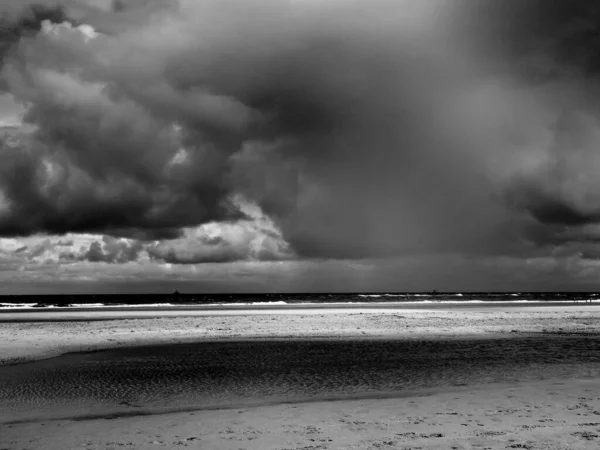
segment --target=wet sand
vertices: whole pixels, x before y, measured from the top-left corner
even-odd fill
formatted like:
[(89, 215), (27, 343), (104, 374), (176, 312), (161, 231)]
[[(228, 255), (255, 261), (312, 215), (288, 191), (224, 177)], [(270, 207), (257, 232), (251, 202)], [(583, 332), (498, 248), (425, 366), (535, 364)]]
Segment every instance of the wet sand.
[(177, 316), (96, 321), (4, 322), (0, 328), (0, 337), (9, 340), (6, 362), (74, 350), (104, 349), (100, 351), (65, 354), (55, 358), (0, 367), (0, 448), (179, 448), (315, 449), (356, 448), (526, 448), (539, 449), (596, 448), (600, 443), (600, 307), (579, 305), (569, 307), (389, 311), (293, 314)]
[(282, 340), (219, 342), (132, 347), (87, 353), (75, 353), (33, 363), (8, 366), (0, 370), (0, 403), (4, 406), (0, 421), (37, 420), (67, 416), (125, 414), (169, 410), (231, 407), (231, 405), (303, 401), (324, 398), (346, 398), (356, 395), (405, 394), (427, 388), (513, 381), (529, 381), (547, 378), (593, 376), (600, 376), (600, 339), (586, 336), (515, 337), (499, 339), (420, 339), (404, 340), (400, 339)]
[(273, 405), (217, 410), (194, 411), (105, 419), (41, 421), (3, 426), (0, 430), (0, 448), (59, 450), (78, 449), (101, 450), (132, 449), (177, 449), (181, 448), (239, 450), (392, 449), (435, 450), (448, 449), (494, 449), (570, 450), (598, 448), (600, 441), (600, 382), (596, 380), (559, 380), (520, 384), (475, 386), (442, 392), (425, 392), (417, 397), (368, 399)]

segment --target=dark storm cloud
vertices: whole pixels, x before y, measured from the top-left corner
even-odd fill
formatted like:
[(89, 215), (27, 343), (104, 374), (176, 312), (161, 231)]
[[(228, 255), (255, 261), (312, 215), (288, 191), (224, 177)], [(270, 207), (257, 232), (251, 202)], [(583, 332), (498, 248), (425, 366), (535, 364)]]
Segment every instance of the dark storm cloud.
[[(166, 240), (146, 246), (151, 257), (173, 262), (230, 261), (243, 258), (284, 259), (278, 245), (287, 241), (298, 256), (358, 258), (420, 253), (457, 252), (487, 254), (527, 252), (529, 243), (552, 242), (562, 226), (577, 227), (596, 223), (600, 217), (600, 196), (596, 180), (598, 87), (592, 75), (599, 69), (596, 36), (598, 9), (592, 2), (490, 1), (477, 2), (413, 1), (204, 1), (182, 0), (178, 2), (107, 2), (103, 9), (90, 2), (61, 2), (67, 17), (36, 17), (26, 33), (11, 33), (0, 78), (13, 96), (28, 108), (23, 120), (32, 128), (2, 143), (0, 154), (0, 234), (10, 236), (46, 233), (93, 232), (143, 241)], [(254, 249), (254, 240), (207, 242), (183, 229), (209, 223), (247, 220), (247, 214), (230, 198), (238, 194), (259, 205), (283, 233), (261, 250)], [(111, 262), (125, 261), (138, 255), (98, 242), (86, 249), (84, 259)], [(23, 15), (10, 26), (19, 31)]]
[(544, 2), (530, 0), (521, 11), (521, 17), (531, 23), (529, 27), (521, 26), (515, 40), (520, 46), (513, 45), (509, 61), (513, 63), (511, 75), (523, 82), (546, 102), (547, 123), (538, 145), (545, 151), (539, 153), (536, 164), (516, 171), (505, 194), (510, 205), (528, 213), (539, 223), (537, 240), (545, 241), (549, 238), (561, 241), (567, 229), (569, 235), (578, 235), (580, 240), (585, 240), (591, 226), (600, 222), (600, 180), (597, 175), (600, 164), (600, 85), (597, 78), (600, 68), (600, 5), (595, 1), (579, 0), (568, 2)]
[[(46, 20), (56, 23), (60, 23), (69, 19), (66, 14), (64, 9), (57, 4), (53, 5), (48, 5), (38, 4), (19, 6), (15, 3), (11, 6), (10, 4), (4, 5), (4, 11), (0, 2), (0, 69), (5, 59), (9, 57), (8, 52), (10, 52), (12, 47), (19, 42), (21, 38), (29, 36), (35, 35), (40, 31), (42, 22)], [(0, 80), (0, 91), (4, 89), (3, 83)]]
[[(538, 55), (553, 63), (554, 75), (560, 75), (561, 70), (570, 71), (574, 70), (586, 74), (597, 73), (600, 69), (600, 38), (597, 31), (600, 21), (600, 5), (595, 1), (585, 0), (545, 2), (541, 0), (527, 0), (520, 5), (513, 1), (506, 2), (516, 8), (519, 18), (517, 32), (509, 39), (513, 42), (511, 46), (513, 57)], [(550, 71), (547, 75), (553, 75)]]

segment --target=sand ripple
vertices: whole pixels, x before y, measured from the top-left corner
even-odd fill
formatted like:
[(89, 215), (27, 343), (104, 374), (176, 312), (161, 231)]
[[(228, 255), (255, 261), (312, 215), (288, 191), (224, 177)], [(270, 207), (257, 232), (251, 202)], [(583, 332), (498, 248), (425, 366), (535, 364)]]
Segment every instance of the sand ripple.
[(64, 415), (77, 410), (77, 405), (101, 405), (109, 407), (170, 407), (178, 405), (228, 405), (246, 401), (277, 399), (290, 400), (305, 398), (407, 390), (428, 387), (573, 375), (580, 376), (600, 374), (600, 338), (578, 336), (546, 337), (478, 340), (404, 340), (284, 341), (203, 343), (117, 349), (108, 351), (64, 355), (53, 359), (14, 366), (0, 367), (0, 409), (4, 418), (26, 412), (42, 413), (60, 407)]

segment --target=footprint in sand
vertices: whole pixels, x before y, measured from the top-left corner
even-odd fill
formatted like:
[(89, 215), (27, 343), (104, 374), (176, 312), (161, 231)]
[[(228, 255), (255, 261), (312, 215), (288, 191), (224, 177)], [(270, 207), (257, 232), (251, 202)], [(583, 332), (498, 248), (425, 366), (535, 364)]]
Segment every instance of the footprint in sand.
[(307, 426), (305, 426), (302, 431), (303, 431), (304, 434), (321, 434), (322, 432), (320, 428), (315, 426), (309, 425)]
[(490, 437), (504, 435), (507, 433), (502, 431), (481, 430), (477, 430), (473, 432), (473, 434), (479, 437)]
[(588, 431), (585, 431), (581, 432), (577, 432), (571, 433), (572, 436), (589, 441), (599, 440), (600, 439), (600, 435), (596, 433)]
[(134, 446), (135, 444), (131, 442), (108, 442), (104, 445), (111, 446), (123, 447), (128, 446)]
[(235, 429), (231, 427), (227, 427), (226, 429), (218, 432), (222, 439), (241, 441), (248, 440), (253, 440), (257, 439), (259, 435), (263, 434), (262, 430), (253, 429), (255, 428), (241, 429)]
[(324, 450), (328, 448), (326, 445), (320, 444), (318, 445), (311, 445), (299, 447), (291, 448), (284, 448), (280, 450)]
[(363, 448), (373, 449), (386, 448), (395, 448), (396, 441), (388, 438), (383, 438), (383, 439), (372, 441), (364, 441), (362, 442)]
[(188, 446), (194, 444), (196, 440), (197, 442), (200, 438), (196, 436), (192, 436), (190, 437), (179, 440), (173, 442), (172, 445), (183, 446)]
[(507, 448), (524, 449), (532, 449), (534, 448), (534, 444), (528, 443), (515, 443), (508, 445)]

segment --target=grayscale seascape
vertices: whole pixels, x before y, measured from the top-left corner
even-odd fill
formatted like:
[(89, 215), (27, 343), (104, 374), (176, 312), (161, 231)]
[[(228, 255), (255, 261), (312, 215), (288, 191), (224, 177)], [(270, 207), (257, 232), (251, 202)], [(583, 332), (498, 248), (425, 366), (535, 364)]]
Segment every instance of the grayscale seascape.
[(592, 450), (600, 447), (600, 0), (0, 0), (0, 450), (147, 450), (188, 448), (210, 450)]

